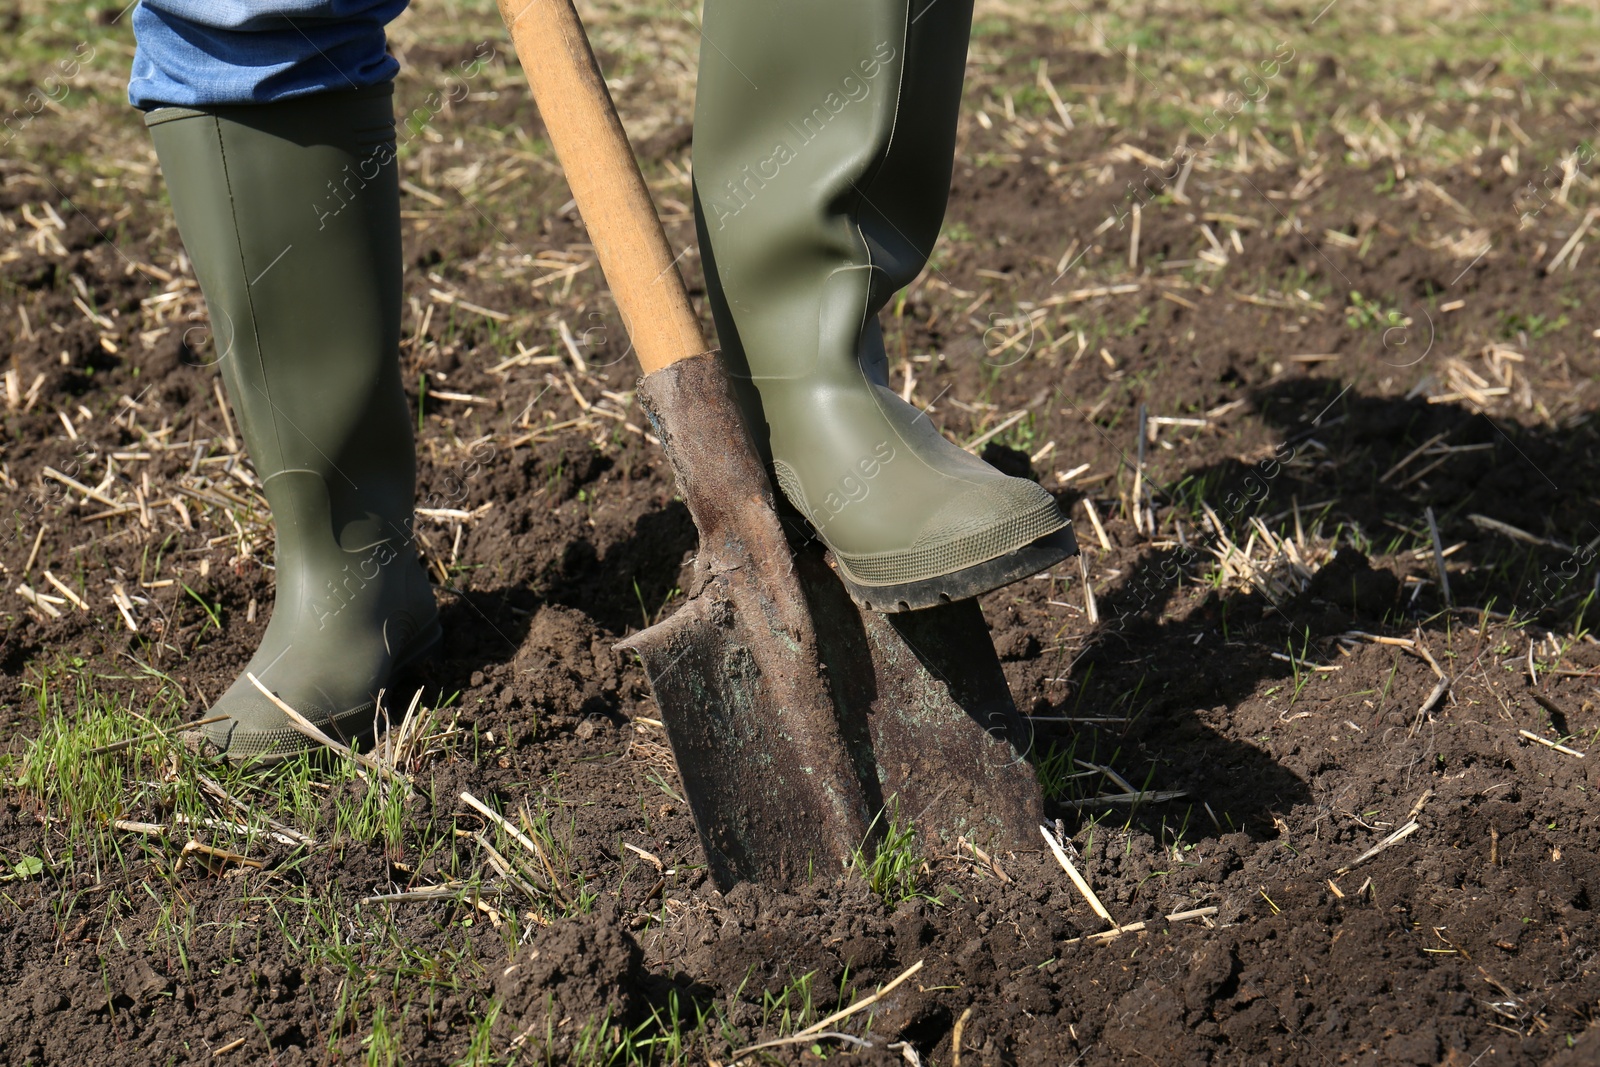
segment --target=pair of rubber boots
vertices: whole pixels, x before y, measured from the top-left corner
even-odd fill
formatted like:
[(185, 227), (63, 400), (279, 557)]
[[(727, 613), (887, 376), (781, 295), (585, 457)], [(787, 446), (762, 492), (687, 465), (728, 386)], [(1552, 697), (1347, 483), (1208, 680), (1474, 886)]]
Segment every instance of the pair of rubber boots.
[[(693, 153), (700, 246), (721, 347), (752, 432), (784, 494), (832, 551), (841, 577), (861, 605), (881, 611), (908, 610), (978, 595), (1050, 566), (1075, 550), (1069, 524), (1050, 494), (1031, 481), (1009, 477), (944, 439), (927, 416), (891, 391), (877, 312), (922, 270), (940, 229), (949, 186), (972, 0), (707, 0)], [(184, 241), (210, 310), (221, 371), (277, 526), (277, 594), (271, 622), (246, 672), (328, 733), (349, 738), (373, 728), (380, 690), (439, 641), (437, 609), (413, 545), (414, 447), (397, 361), (402, 279), (391, 89), (385, 86), (264, 105), (151, 111), (147, 116)], [(208, 747), (234, 760), (278, 761), (312, 745), (244, 674), (210, 709), (228, 718), (203, 728)]]

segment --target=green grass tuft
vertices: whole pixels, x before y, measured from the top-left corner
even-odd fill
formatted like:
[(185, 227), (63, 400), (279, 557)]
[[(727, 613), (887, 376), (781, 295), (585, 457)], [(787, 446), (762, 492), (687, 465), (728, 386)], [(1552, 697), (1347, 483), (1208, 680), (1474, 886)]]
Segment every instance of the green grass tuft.
[[(905, 901), (928, 896), (921, 890), (920, 881), (924, 866), (918, 851), (914, 825), (910, 820), (902, 818), (897, 796), (874, 819), (868, 831), (868, 839), (852, 858), (852, 868), (864, 878), (870, 889), (892, 908)], [(886, 814), (887, 820), (883, 837), (869, 853), (871, 834)]]

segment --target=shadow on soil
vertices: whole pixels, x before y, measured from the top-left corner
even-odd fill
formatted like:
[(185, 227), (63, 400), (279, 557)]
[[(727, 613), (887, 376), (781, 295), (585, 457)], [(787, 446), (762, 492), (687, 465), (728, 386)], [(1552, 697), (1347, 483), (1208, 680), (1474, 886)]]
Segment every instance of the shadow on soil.
[[(1280, 442), (1256, 464), (1231, 459), (1190, 470), (1155, 489), (1163, 503), (1191, 502), (1195, 520), (1186, 546), (1144, 550), (1098, 604), (1102, 619), (1066, 672), (1072, 696), (1035, 713), (1042, 718), (1127, 719), (1126, 723), (1062, 724), (1057, 736), (1042, 735), (1040, 747), (1060, 773), (1072, 773), (1082, 760), (1150, 774), (1150, 789), (1183, 788), (1188, 798), (1135, 811), (1131, 820), (1160, 839), (1162, 828), (1201, 835), (1241, 828), (1259, 839), (1277, 836), (1275, 816), (1311, 799), (1306, 783), (1258, 746), (1227, 739), (1213, 727), (1230, 722), (1265, 680), (1286, 704), (1278, 719), (1291, 722), (1307, 668), (1273, 656), (1274, 651), (1304, 663), (1322, 660), (1327, 640), (1351, 630), (1444, 632), (1458, 615), (1486, 609), (1580, 631), (1583, 611), (1596, 597), (1594, 497), (1600, 476), (1595, 428), (1585, 422), (1564, 433), (1501, 422), (1457, 404), (1367, 396), (1337, 380), (1305, 378), (1260, 389), (1252, 398), (1260, 418), (1279, 432)], [(1244, 543), (1257, 516), (1275, 533), (1293, 527), (1296, 506), (1303, 529), (1345, 543), (1301, 593), (1273, 601), (1257, 592), (1184, 598), (1178, 576), (1211, 570), (1220, 541), (1202, 518), (1201, 499), (1211, 504), (1232, 539)], [(1450, 597), (1440, 589), (1427, 516), (1430, 508), (1449, 558)], [(1070, 819), (1090, 814), (1068, 803), (1054, 812)], [(1219, 822), (1190, 806), (1202, 799)]]

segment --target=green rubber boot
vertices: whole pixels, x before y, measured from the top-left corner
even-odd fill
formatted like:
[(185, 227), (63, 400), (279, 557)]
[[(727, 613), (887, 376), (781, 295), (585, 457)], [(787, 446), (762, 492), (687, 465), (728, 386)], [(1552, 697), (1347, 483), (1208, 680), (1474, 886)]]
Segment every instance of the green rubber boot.
[(972, 0), (706, 0), (694, 140), (694, 176), (700, 243), (719, 340), (756, 441), (767, 450), (778, 485), (832, 551), (844, 583), (861, 606), (891, 613), (976, 596), (1046, 568), (1077, 551), (1069, 522), (1049, 492), (1032, 481), (1007, 476), (944, 438), (928, 417), (890, 390), (878, 312), (924, 268), (940, 229), (948, 196)]
[[(377, 696), (396, 673), (432, 650), (441, 637), (434, 597), (413, 546), (415, 450), (398, 365), (402, 265), (391, 90), (387, 85), (363, 91), (322, 94), (268, 105), (157, 109), (146, 115), (182, 236), (208, 305), (222, 374), (276, 527), (276, 603), (260, 647), (245, 670), (335, 739), (355, 737), (374, 728)], [(210, 709), (228, 718), (204, 728), (204, 740), (229, 759), (274, 762), (315, 747), (243, 674)]]

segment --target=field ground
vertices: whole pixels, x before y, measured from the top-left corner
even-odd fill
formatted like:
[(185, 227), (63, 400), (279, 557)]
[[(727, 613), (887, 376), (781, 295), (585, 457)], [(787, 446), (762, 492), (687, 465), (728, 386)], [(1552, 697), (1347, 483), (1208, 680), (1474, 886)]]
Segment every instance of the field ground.
[[(748, 1062), (911, 1064), (1581, 1064), (1600, 1060), (1600, 813), (1593, 750), (1600, 737), (1600, 651), (1594, 638), (1600, 511), (1596, 8), (1560, 2), (980, 3), (951, 209), (932, 266), (885, 318), (894, 378), (952, 437), (1056, 490), (1079, 522), (1088, 585), (1076, 564), (990, 596), (984, 605), (1020, 705), (1036, 718), (1038, 767), (1059, 831), (1116, 922), (1145, 927), (1111, 938), (1046, 850), (978, 858), (918, 838), (790, 894), (710, 885), (641, 669), (613, 645), (676, 606), (695, 534), (635, 405), (625, 340), (491, 4), (423, 1), (396, 24), (407, 262), (403, 365), (420, 427), (422, 547), (439, 586), (448, 639), (405, 735), (380, 754), (410, 774), (414, 789), (328, 759), (252, 776), (200, 763), (161, 731), (201, 714), (253, 651), (272, 604), (271, 535), (262, 499), (219, 398), (205, 318), (143, 129), (120, 97), (132, 43), (116, 8), (26, 1), (4, 16), (7, 143), (0, 165), (0, 374), (0, 717), (6, 736), (0, 807), (0, 1063), (722, 1064), (752, 1043), (791, 1037)], [(692, 245), (687, 166), (697, 34), (694, 10), (612, 2), (583, 5), (675, 242)], [(921, 962), (921, 970), (825, 1038), (806, 1028)]]

